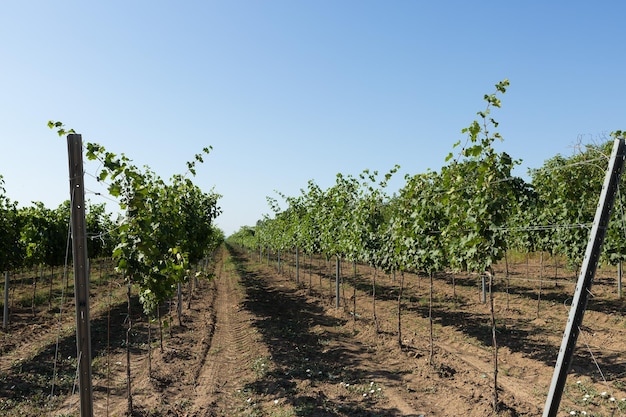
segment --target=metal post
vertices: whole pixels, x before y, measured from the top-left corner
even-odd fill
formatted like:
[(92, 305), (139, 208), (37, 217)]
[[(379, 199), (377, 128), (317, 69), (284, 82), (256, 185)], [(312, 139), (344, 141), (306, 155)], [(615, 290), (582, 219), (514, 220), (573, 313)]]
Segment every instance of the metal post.
[(5, 331), (8, 327), (8, 320), (9, 310), (8, 306), (9, 300), (9, 273), (7, 270), (5, 273), (4, 300), (3, 319), (3, 328)]
[(177, 313), (179, 324), (180, 325), (182, 325), (182, 285), (179, 281), (177, 284)]
[(76, 319), (76, 336), (78, 363), (80, 406), (80, 417), (93, 417), (93, 401), (92, 382), (90, 322), (89, 305), (89, 278), (85, 214), (82, 147), (82, 137), (78, 134), (67, 135), (69, 166), (71, 215), (71, 228), (75, 289)]
[(336, 308), (340, 308), (340, 259), (338, 255), (336, 258)]
[(481, 302), (484, 304), (486, 304), (486, 277), (485, 275), (481, 275), (481, 284), (482, 288), (481, 295)]
[(584, 258), (571, 306), (567, 323), (548, 395), (542, 417), (553, 417), (557, 415), (561, 398), (571, 364), (574, 350), (582, 323), (592, 283), (596, 270), (608, 224), (624, 163), (626, 148), (623, 137), (615, 140), (610, 160), (596, 212)]
[(299, 247), (296, 246), (296, 252), (295, 257), (296, 269), (295, 278), (296, 284), (299, 284)]
[(622, 261), (620, 260), (617, 265), (617, 275), (618, 298), (622, 299), (622, 282), (623, 274)]

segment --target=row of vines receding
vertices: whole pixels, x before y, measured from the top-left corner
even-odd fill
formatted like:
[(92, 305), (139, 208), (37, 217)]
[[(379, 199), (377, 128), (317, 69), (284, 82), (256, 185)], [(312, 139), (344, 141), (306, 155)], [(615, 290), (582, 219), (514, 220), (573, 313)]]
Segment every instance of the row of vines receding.
[[(228, 240), (261, 254), (292, 252), (307, 255), (320, 254), (330, 260), (366, 263), (379, 270), (403, 275), (405, 271), (420, 272), (430, 277), (432, 302), (432, 279), (444, 271), (465, 272), (486, 278), (485, 303), (490, 303), (493, 359), (493, 408), (498, 409), (498, 352), (496, 320), (491, 289), (494, 283), (494, 266), (510, 252), (547, 254), (562, 257), (573, 271), (580, 267), (612, 145), (611, 141), (580, 146), (575, 154), (569, 157), (558, 155), (546, 161), (543, 167), (529, 171), (530, 182), (513, 174), (514, 168), (522, 162), (496, 149), (496, 143), (503, 139), (497, 130), (499, 124), (490, 113), (501, 106), (500, 98), (509, 86), (508, 79), (496, 84), (495, 92), (484, 96), (486, 107), (467, 128), (461, 129), (466, 139), (456, 142), (440, 170), (405, 176), (405, 185), (390, 195), (387, 184), (400, 167), (396, 166), (383, 176), (366, 170), (357, 176), (338, 174), (334, 185), (324, 190), (311, 180), (298, 196), (279, 195), (283, 201), (268, 197), (273, 214), (264, 216), (252, 227), (243, 227)], [(605, 263), (618, 264), (626, 258), (626, 249), (623, 244), (625, 229), (620, 210), (610, 223), (602, 258)], [(398, 308), (398, 342), (402, 344), (400, 314), (401, 287)], [(617, 210), (623, 208), (622, 191), (616, 203)], [(374, 274), (372, 289), (374, 303), (376, 286)], [(611, 135), (622, 138), (621, 131)], [(375, 303), (373, 322), (377, 321)], [(340, 298), (337, 285), (337, 307)], [(337, 283), (340, 278), (337, 266)]]

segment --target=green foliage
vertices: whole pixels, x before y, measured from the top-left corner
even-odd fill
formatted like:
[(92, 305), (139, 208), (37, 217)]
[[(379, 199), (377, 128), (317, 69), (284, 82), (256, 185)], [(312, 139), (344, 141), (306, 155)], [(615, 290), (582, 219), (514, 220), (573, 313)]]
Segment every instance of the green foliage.
[(34, 202), (33, 206), (21, 209), (20, 214), (22, 226), (20, 236), (21, 245), (25, 248), (25, 264), (29, 266), (43, 264), (54, 266), (64, 265), (69, 223), (69, 202), (66, 201), (54, 210), (48, 209), (40, 202)]
[(65, 126), (62, 122), (49, 120), (47, 124), (47, 126), (51, 129), (56, 129), (57, 131), (58, 136), (62, 137), (67, 135), (68, 134), (73, 134), (77, 133), (73, 130), (75, 129), (71, 129), (65, 130)]
[(257, 248), (257, 242), (256, 231), (254, 227), (246, 226), (242, 226), (240, 229), (228, 238), (228, 241), (236, 244), (242, 247), (248, 248), (252, 249)]
[[(178, 175), (173, 177), (171, 183), (167, 184), (146, 167), (142, 170), (131, 164), (129, 159), (123, 155), (119, 158), (107, 151), (101, 145), (87, 144), (87, 158), (98, 159), (103, 165), (107, 175), (101, 174), (99, 178), (111, 178), (109, 190), (112, 195), (119, 196), (122, 207), (126, 210), (126, 217), (119, 231), (119, 243), (113, 253), (119, 267), (133, 283), (139, 284), (141, 301), (147, 314), (152, 313), (159, 304), (172, 296), (177, 283), (185, 281), (191, 265), (202, 259), (216, 242), (212, 221), (221, 213), (217, 203), (220, 196), (214, 192), (204, 193), (188, 178)], [(189, 171), (194, 174), (195, 161), (187, 164)], [(202, 158), (197, 154), (195, 162), (201, 162)]]
[[(43, 265), (54, 266), (64, 265), (68, 241), (68, 230), (70, 218), (70, 210), (69, 201), (65, 201), (55, 209), (49, 209), (40, 202), (33, 202), (31, 206), (18, 209), (16, 202), (12, 202), (5, 196), (2, 177), (0, 175), (0, 270), (14, 269), (23, 266)], [(87, 212), (88, 252), (92, 258), (104, 256), (110, 256), (114, 245), (113, 241), (114, 236), (110, 231), (114, 228), (109, 214), (105, 213), (103, 205), (86, 203)]]
[(9, 200), (5, 193), (3, 177), (0, 174), (0, 272), (14, 268), (21, 265), (24, 254), (23, 242), (20, 239), (20, 231), (22, 227), (22, 219), (19, 214), (16, 203)]
[[(578, 147), (576, 152), (570, 157), (558, 155), (546, 161), (541, 169), (531, 170), (532, 184), (538, 196), (537, 218), (533, 222), (555, 226), (542, 232), (539, 249), (566, 256), (569, 268), (578, 269), (582, 263), (592, 222), (594, 218), (598, 200), (606, 174), (613, 141), (606, 141), (600, 144), (589, 144)], [(626, 189), (622, 180), (603, 248), (603, 260), (613, 263), (626, 259), (626, 253), (624, 245), (624, 193)]]
[(86, 225), (88, 233), (87, 250), (90, 258), (94, 259), (106, 257), (111, 257), (116, 243), (115, 223), (112, 219), (111, 213), (107, 213), (104, 204), (94, 204), (88, 203), (86, 206)]
[(480, 272), (487, 271), (493, 263), (501, 259), (506, 250), (506, 244), (504, 228), (518, 198), (517, 181), (510, 175), (516, 162), (505, 152), (497, 153), (493, 146), (494, 141), (503, 139), (498, 132), (492, 132), (499, 124), (490, 115), (492, 107), (501, 107), (501, 102), (497, 95), (504, 93), (509, 84), (508, 79), (496, 84), (496, 93), (483, 96), (488, 105), (485, 110), (477, 113), (480, 118), (461, 131), (468, 135), (465, 145), (455, 160), (442, 169), (441, 176), (442, 195), (441, 204), (445, 209), (447, 221), (442, 233), (448, 243), (448, 250), (450, 265), (453, 269)]
[(383, 180), (378, 181), (378, 173), (366, 170), (357, 177), (337, 175), (335, 185), (324, 191), (314, 181), (309, 181), (307, 191), (302, 190), (302, 195), (296, 198), (280, 195), (289, 206), (282, 212), (276, 199), (268, 198), (268, 202), (274, 214), (273, 218), (267, 216), (253, 228), (254, 239), (244, 238), (243, 234), (250, 232), (246, 228), (228, 238), (240, 244), (246, 242), (257, 247), (266, 247), (281, 251), (298, 247), (306, 253), (320, 252), (329, 257), (345, 258), (352, 261), (382, 262), (383, 256), (375, 252), (381, 248), (381, 241), (379, 237), (382, 232), (387, 208), (387, 198), (383, 191), (393, 174), (398, 170), (397, 165), (385, 175)]
[(394, 214), (390, 227), (395, 257), (400, 270), (410, 269), (425, 271), (429, 273), (443, 270), (448, 264), (449, 256), (447, 252), (448, 248), (444, 239), (442, 231), (448, 222), (441, 192), (441, 177), (433, 172), (407, 178), (407, 182), (394, 204)]
[[(103, 168), (97, 176), (99, 181), (107, 181), (109, 194), (118, 199), (121, 208), (127, 212), (116, 230), (117, 246), (111, 251), (119, 270), (124, 273), (127, 279), (139, 287), (140, 299), (147, 314), (152, 314), (160, 303), (172, 296), (177, 284), (187, 279), (190, 273), (190, 265), (195, 264), (217, 247), (223, 239), (223, 234), (211, 224), (220, 213), (217, 203), (221, 195), (212, 191), (208, 193), (203, 192), (185, 175), (175, 175), (168, 184), (147, 167), (139, 168), (124, 154), (118, 155), (108, 151), (101, 144), (87, 143), (85, 147), (87, 160), (98, 160)], [(210, 147), (206, 147), (185, 165), (192, 176), (196, 175), (196, 163), (203, 163), (203, 154), (210, 153)], [(111, 226), (110, 219), (105, 217), (101, 206), (95, 206), (88, 217)], [(71, 131), (65, 129), (62, 123), (50, 121), (48, 125), (62, 135)], [(92, 245), (94, 251), (111, 249), (105, 241), (101, 246)], [(104, 236), (104, 231), (93, 231), (99, 236)]]

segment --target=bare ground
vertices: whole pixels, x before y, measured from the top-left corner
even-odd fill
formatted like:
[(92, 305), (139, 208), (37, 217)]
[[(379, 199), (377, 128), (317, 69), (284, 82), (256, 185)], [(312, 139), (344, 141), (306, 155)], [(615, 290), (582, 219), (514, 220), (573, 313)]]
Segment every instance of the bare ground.
[[(373, 269), (360, 265), (355, 277), (351, 266), (342, 268), (345, 279), (340, 309), (335, 308), (333, 266), (317, 260), (302, 265), (297, 285), (293, 265), (277, 274), (275, 264), (258, 263), (258, 256), (224, 250), (216, 258), (214, 280), (202, 280), (194, 290), (189, 309), (187, 293), (180, 326), (176, 318), (169, 319), (167, 305), (162, 313), (170, 324), (163, 330), (164, 345), (161, 351), (156, 323), (152, 325), (152, 337), (148, 344), (147, 325), (135, 296), (132, 300), (131, 389), (134, 415), (145, 416), (485, 416), (493, 414), (493, 355), (488, 305), (482, 303), (478, 277), (459, 276), (443, 275), (435, 279), (433, 313), (433, 364), (429, 364), (428, 280), (407, 274), (402, 299), (402, 347), (398, 340), (397, 308), (400, 279), (377, 272), (376, 301), (377, 331), (373, 317), (372, 287)], [(499, 347), (498, 414), (505, 416), (541, 416), (567, 314), (568, 300), (573, 292), (572, 274), (562, 270), (561, 275), (541, 283), (541, 302), (537, 302), (540, 272), (535, 262), (528, 272), (522, 262), (510, 271), (511, 281), (499, 278), (494, 289)], [(78, 415), (78, 395), (72, 395), (76, 362), (72, 327), (73, 319), (69, 304), (65, 315), (43, 309), (34, 317), (27, 311), (16, 311), (0, 345), (0, 414), (9, 416), (36, 415), (64, 416)], [(626, 368), (624, 361), (626, 326), (622, 302), (615, 295), (610, 271), (598, 275), (561, 409), (561, 416), (576, 412), (596, 416), (626, 415)], [(94, 290), (92, 330), (94, 365), (94, 416), (123, 416), (128, 410), (126, 371), (126, 304), (122, 285), (103, 283)], [(50, 396), (54, 373), (55, 395)], [(152, 352), (149, 372), (148, 345)]]

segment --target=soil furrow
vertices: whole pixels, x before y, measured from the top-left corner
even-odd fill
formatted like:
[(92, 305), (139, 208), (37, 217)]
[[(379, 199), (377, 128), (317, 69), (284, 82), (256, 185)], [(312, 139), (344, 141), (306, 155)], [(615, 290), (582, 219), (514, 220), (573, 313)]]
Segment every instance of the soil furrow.
[(196, 395), (193, 409), (197, 410), (201, 415), (226, 415), (236, 409), (237, 405), (234, 396), (238, 388), (242, 386), (248, 370), (251, 357), (255, 351), (250, 321), (241, 311), (239, 307), (242, 297), (241, 293), (238, 288), (238, 275), (233, 271), (228, 269), (228, 263), (225, 269), (224, 265), (215, 282), (216, 293), (214, 306), (214, 329), (203, 365), (198, 374), (195, 391)]

